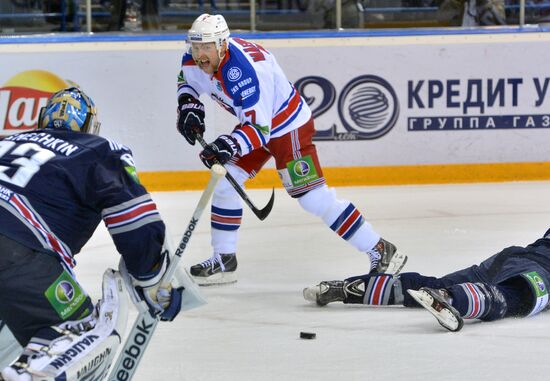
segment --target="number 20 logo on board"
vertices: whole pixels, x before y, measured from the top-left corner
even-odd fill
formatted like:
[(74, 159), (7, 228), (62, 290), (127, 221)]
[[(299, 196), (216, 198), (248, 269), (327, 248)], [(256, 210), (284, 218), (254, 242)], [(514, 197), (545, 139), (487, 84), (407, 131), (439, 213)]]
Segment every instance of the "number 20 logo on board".
[[(354, 78), (345, 85), (338, 97), (337, 105), (339, 118), (344, 131), (338, 129), (337, 123), (333, 123), (329, 129), (318, 130), (313, 140), (368, 140), (380, 138), (391, 130), (397, 121), (399, 114), (399, 104), (395, 91), (387, 81), (380, 77), (372, 75), (363, 75)], [(312, 109), (313, 117), (317, 118), (325, 113), (333, 106), (337, 99), (337, 92), (335, 87), (328, 79), (318, 76), (307, 76), (300, 79), (294, 84)]]

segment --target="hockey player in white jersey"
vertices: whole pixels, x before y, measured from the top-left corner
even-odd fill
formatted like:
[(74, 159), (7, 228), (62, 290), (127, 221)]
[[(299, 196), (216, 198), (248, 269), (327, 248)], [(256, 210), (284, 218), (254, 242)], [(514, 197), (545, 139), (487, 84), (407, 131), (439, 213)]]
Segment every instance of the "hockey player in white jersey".
[[(199, 99), (203, 94), (212, 98), (222, 107), (237, 117), (239, 123), (231, 133), (221, 135), (200, 152), (200, 158), (207, 167), (219, 160), (241, 185), (258, 172), (270, 157), (274, 157), (279, 175), (288, 194), (297, 199), (300, 206), (308, 212), (321, 218), (327, 226), (361, 252), (368, 254), (372, 271), (399, 272), (407, 258), (398, 252), (393, 244), (381, 238), (351, 202), (337, 198), (334, 190), (327, 186), (312, 139), (315, 132), (311, 110), (293, 85), (286, 77), (274, 56), (260, 45), (240, 38), (230, 38), (230, 31), (223, 16), (203, 14), (195, 20), (188, 34), (189, 51), (183, 55), (181, 71), (178, 80), (178, 130), (190, 144), (195, 145), (196, 134), (202, 135), (205, 130), (204, 121), (205, 113), (204, 106)], [(226, 179), (218, 184), (213, 197), (211, 215), (211, 234), (213, 253), (211, 258), (190, 268), (198, 284), (230, 283), (235, 281), (237, 242), (242, 215), (241, 199)]]
[[(159, 314), (162, 320), (173, 320), (181, 308), (183, 288), (179, 287), (160, 288), (160, 282), (169, 262), (169, 253), (164, 224), (153, 200), (138, 180), (131, 152), (127, 147), (97, 136), (99, 125), (93, 101), (78, 88), (69, 88), (54, 94), (40, 113), (37, 130), (9, 136), (0, 141), (0, 284), (0, 320), (5, 323), (23, 349), (17, 360), (0, 372), (0, 379), (11, 381), (60, 380), (100, 380), (105, 377), (125, 330), (127, 311), (122, 279), (119, 273), (109, 269), (103, 274), (103, 297), (95, 306), (74, 275), (75, 256), (92, 235), (101, 221), (105, 223), (129, 273), (130, 282), (155, 316)], [(2, 340), (4, 348), (11, 344)]]

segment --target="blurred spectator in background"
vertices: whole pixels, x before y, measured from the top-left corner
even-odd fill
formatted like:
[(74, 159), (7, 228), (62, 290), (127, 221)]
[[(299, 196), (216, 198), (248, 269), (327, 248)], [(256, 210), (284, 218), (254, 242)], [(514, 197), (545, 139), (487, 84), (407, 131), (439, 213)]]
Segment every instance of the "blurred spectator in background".
[(77, 4), (75, 1), (49, 0), (44, 0), (42, 3), (42, 11), (46, 14), (59, 14), (54, 16), (50, 15), (45, 17), (46, 23), (57, 25), (52, 31), (57, 31), (78, 30), (78, 20), (74, 17), (76, 16), (75, 12), (77, 9)]
[(111, 20), (109, 24), (109, 30), (114, 31), (127, 31), (150, 30), (158, 30), (160, 25), (159, 0), (143, 0), (139, 3), (134, 0), (112, 0), (111, 16)]
[[(342, 0), (342, 28), (363, 28), (363, 6), (362, 1), (352, 0)], [(322, 13), (323, 17), (323, 24), (322, 28), (327, 29), (334, 29), (336, 26), (336, 0), (311, 0), (311, 9), (313, 13)]]
[(442, 0), (437, 2), (439, 3), (439, 18), (448, 22), (454, 26), (478, 26), (501, 25), (506, 25), (505, 7), (504, 0)]
[(142, 0), (141, 8), (142, 24), (142, 30), (158, 30), (160, 26), (159, 0)]
[[(526, 19), (526, 23), (550, 23), (550, 0), (526, 0), (525, 3), (526, 7), (526, 11), (525, 15)], [(519, 0), (506, 0), (506, 5), (512, 7), (509, 7), (509, 17), (512, 16), (512, 18), (517, 19), (519, 18), (520, 9), (519, 8)]]

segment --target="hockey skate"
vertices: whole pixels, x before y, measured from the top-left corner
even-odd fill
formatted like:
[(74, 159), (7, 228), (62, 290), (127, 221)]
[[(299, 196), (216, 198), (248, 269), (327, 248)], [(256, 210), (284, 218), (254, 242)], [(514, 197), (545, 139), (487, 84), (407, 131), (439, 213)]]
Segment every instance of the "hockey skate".
[(382, 238), (380, 239), (373, 249), (367, 252), (371, 260), (371, 266), (370, 273), (377, 273), (398, 274), (402, 269), (406, 263), (407, 259), (406, 255), (397, 252), (396, 246)]
[(328, 304), (328, 303), (340, 301), (343, 302), (346, 298), (346, 281), (323, 281), (319, 284), (315, 286), (304, 288), (303, 293), (304, 298), (308, 301), (315, 302), (319, 306), (324, 306)]
[(409, 289), (407, 291), (419, 304), (433, 315), (443, 327), (450, 331), (457, 332), (463, 327), (463, 320), (459, 313), (451, 304), (451, 299), (448, 293), (445, 289), (433, 289), (424, 287), (417, 291)]
[(226, 284), (234, 283), (237, 281), (236, 276), (237, 263), (236, 254), (232, 253), (233, 254), (215, 254), (209, 259), (193, 266), (190, 269), (190, 274), (198, 285), (202, 286)]

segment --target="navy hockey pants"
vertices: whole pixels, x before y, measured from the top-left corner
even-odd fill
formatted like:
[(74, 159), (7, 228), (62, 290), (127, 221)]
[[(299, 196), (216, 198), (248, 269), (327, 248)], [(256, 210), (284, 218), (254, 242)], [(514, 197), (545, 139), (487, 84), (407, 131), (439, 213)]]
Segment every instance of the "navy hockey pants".
[(68, 275), (56, 258), (47, 254), (30, 249), (0, 234), (0, 320), (4, 321), (20, 344), (24, 347), (37, 331), (41, 328), (52, 326), (68, 320), (76, 320), (80, 317), (88, 315), (92, 310), (93, 306), (89, 297), (85, 294), (82, 301), (78, 304), (78, 308), (72, 309), (70, 315), (62, 317), (47, 295), (48, 290), (58, 291), (53, 295), (62, 302), (70, 301), (72, 296), (78, 295), (78, 292), (64, 293), (65, 289), (71, 292), (69, 284), (76, 284), (71, 282), (62, 281), (63, 285), (55, 290), (56, 281)]

